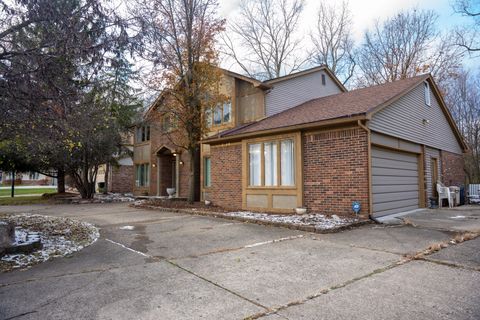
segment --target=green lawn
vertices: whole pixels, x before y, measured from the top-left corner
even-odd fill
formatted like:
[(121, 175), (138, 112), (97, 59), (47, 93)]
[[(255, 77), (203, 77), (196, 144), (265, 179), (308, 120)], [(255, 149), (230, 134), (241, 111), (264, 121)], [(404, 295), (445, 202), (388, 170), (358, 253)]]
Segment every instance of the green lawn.
[(25, 196), (21, 197), (13, 197), (15, 198), (8, 197), (4, 197), (0, 198), (0, 205), (23, 205), (32, 204), (43, 203), (48, 202), (48, 199), (44, 198), (41, 196)]
[[(15, 188), (15, 195), (34, 194), (41, 194), (39, 195), (46, 193), (54, 193), (56, 192), (56, 188), (44, 188), (40, 187), (38, 188), (33, 188), (25, 189)], [(3, 196), (9, 196), (11, 193), (11, 189), (0, 189), (0, 197)]]

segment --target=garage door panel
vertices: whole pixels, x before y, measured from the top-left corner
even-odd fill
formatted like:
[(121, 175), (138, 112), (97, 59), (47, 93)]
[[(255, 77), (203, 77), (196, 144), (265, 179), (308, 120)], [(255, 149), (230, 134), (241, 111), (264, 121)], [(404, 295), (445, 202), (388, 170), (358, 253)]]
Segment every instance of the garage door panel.
[(417, 186), (409, 185), (390, 185), (386, 186), (372, 186), (372, 191), (375, 201), (375, 197), (379, 194), (389, 192), (387, 193), (400, 192), (417, 191), (418, 193), (418, 184)]
[(400, 208), (396, 208), (380, 211), (375, 211), (374, 217), (380, 217), (401, 212), (404, 212), (413, 210), (418, 209), (418, 204), (414, 205)]
[(405, 207), (418, 206), (418, 198), (413, 198), (415, 199), (409, 199), (394, 201), (379, 203), (375, 204), (374, 202), (373, 208), (374, 212), (392, 209), (399, 209), (402, 211), (406, 211), (402, 209)]
[(418, 190), (416, 191), (395, 192), (393, 193), (381, 193), (376, 196), (374, 203), (375, 204), (395, 201), (399, 199), (414, 199), (418, 201)]
[(389, 150), (375, 147), (371, 149), (375, 152), (372, 155), (373, 158), (378, 158), (395, 160), (399, 161), (415, 163), (417, 162), (416, 157), (416, 155), (407, 153)]
[(373, 212), (374, 216), (378, 217), (390, 214), (417, 209), (419, 206), (419, 183), (418, 156), (415, 154), (390, 150), (378, 147), (372, 147), (372, 180)]
[(372, 158), (372, 165), (377, 168), (388, 168), (401, 169), (414, 170), (418, 170), (417, 162), (407, 162), (399, 160), (395, 160), (378, 158)]
[(418, 182), (418, 177), (395, 177), (395, 179), (390, 178), (392, 177), (386, 176), (377, 176), (373, 175), (372, 178), (372, 185), (374, 186), (389, 185), (410, 185), (417, 184)]
[(397, 169), (391, 168), (374, 168), (373, 175), (390, 176), (394, 179), (397, 177), (407, 176), (412, 177), (418, 177), (418, 170)]

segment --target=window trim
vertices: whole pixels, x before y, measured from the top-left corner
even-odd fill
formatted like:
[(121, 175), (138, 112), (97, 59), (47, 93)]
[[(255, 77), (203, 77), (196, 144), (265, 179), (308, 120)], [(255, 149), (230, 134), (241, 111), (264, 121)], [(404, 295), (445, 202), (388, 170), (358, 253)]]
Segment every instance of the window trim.
[(429, 106), (430, 108), (431, 104), (431, 92), (429, 83), (426, 81), (424, 81), (424, 97), (425, 105)]
[[(145, 162), (143, 163), (135, 163), (135, 188), (143, 189), (151, 187), (150, 186), (150, 176), (151, 172), (150, 168), (150, 164), (149, 162)], [(143, 166), (146, 168), (147, 168), (145, 177), (146, 179), (145, 184), (143, 185), (140, 184), (140, 180), (138, 177), (138, 168), (140, 167)]]
[[(303, 134), (299, 131), (296, 132), (277, 134), (267, 136), (245, 139), (237, 143), (242, 146), (242, 209), (247, 210), (261, 210), (267, 212), (279, 212), (292, 213), (292, 208), (280, 208), (276, 202), (280, 200), (282, 196), (296, 196), (296, 207), (303, 207), (304, 203), (303, 194), (303, 173), (302, 169), (303, 165), (302, 155), (303, 151)], [(248, 164), (248, 145), (257, 142), (262, 142), (276, 140), (283, 140), (285, 139), (291, 139), (294, 141), (295, 181), (295, 186), (262, 186), (258, 187), (252, 186), (248, 186), (249, 171)], [(265, 206), (258, 206), (249, 202), (251, 197), (260, 196), (267, 201)], [(232, 145), (237, 144), (233, 141)]]
[(150, 125), (141, 125), (143, 126), (136, 127), (135, 136), (135, 142), (136, 144), (140, 144), (145, 143), (150, 141), (151, 135), (151, 130)]
[[(260, 140), (250, 141), (246, 141), (246, 177), (245, 175), (246, 180), (245, 184), (247, 189), (286, 189), (293, 190), (299, 187), (298, 167), (297, 169), (298, 163), (297, 152), (299, 152), (297, 145), (298, 143), (296, 137), (291, 135), (284, 136), (265, 138)], [(283, 185), (281, 173), (282, 168), (281, 157), (281, 141), (291, 140), (293, 144), (293, 172), (292, 172), (294, 183), (293, 185)], [(276, 159), (276, 185), (266, 185), (265, 156), (265, 143), (275, 143)], [(250, 146), (260, 144), (260, 185), (250, 185)]]
[[(205, 188), (209, 188), (212, 186), (211, 171), (211, 157), (209, 156), (204, 156), (203, 159), (203, 187)], [(209, 163), (208, 180), (209, 184), (207, 184), (207, 161), (209, 161)]]
[[(225, 126), (230, 125), (233, 123), (233, 107), (232, 100), (230, 97), (229, 99), (212, 107), (210, 107), (206, 108), (204, 112), (205, 122), (207, 128), (217, 128)], [(224, 119), (225, 113), (224, 113), (226, 104), (227, 105), (229, 105), (230, 112), (229, 119), (228, 121), (224, 121)], [(217, 108), (220, 110), (220, 123), (216, 124), (215, 123), (215, 115)]]

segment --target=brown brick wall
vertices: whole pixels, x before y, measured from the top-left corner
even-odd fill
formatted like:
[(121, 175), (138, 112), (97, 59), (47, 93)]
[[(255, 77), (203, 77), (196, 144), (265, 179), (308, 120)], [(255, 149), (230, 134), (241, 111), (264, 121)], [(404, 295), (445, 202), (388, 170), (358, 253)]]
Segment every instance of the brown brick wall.
[(110, 174), (109, 188), (109, 192), (120, 193), (129, 193), (133, 192), (134, 180), (134, 165), (123, 165), (118, 167), (112, 167)]
[(442, 166), (441, 164), (442, 172), (442, 180), (445, 185), (450, 186), (464, 186), (465, 183), (464, 159), (463, 155), (456, 154), (441, 150), (441, 158)]
[(343, 130), (329, 131), (313, 134), (306, 134), (303, 138), (304, 191), (304, 205), (311, 212), (316, 212), (324, 214), (353, 215), (351, 207), (353, 201), (361, 201), (361, 214), (368, 214), (368, 141), (366, 132), (360, 128), (352, 128)]
[[(132, 177), (134, 194), (140, 195), (146, 191), (151, 197), (157, 195), (157, 179), (158, 175), (157, 158), (157, 151), (163, 146), (180, 152), (180, 160), (184, 163), (180, 165), (180, 197), (188, 197), (189, 162), (190, 163), (188, 153), (184, 150), (179, 148), (171, 142), (176, 139), (175, 134), (169, 135), (163, 133), (161, 127), (160, 122), (155, 122), (150, 125), (150, 148), (150, 184), (148, 188), (139, 188), (135, 187), (135, 175), (133, 171)], [(175, 159), (173, 156), (167, 157), (162, 155), (161, 158), (160, 165), (164, 161), (169, 163), (160, 168), (162, 174), (166, 177), (172, 174), (172, 168), (171, 166)], [(166, 190), (167, 187), (175, 187), (175, 181), (171, 181), (171, 177), (167, 177), (160, 185), (160, 195), (165, 196), (167, 195)], [(199, 189), (199, 185), (198, 182), (196, 188)], [(152, 167), (154, 163), (156, 167)]]
[(242, 207), (242, 148), (241, 144), (234, 144), (236, 145), (212, 146), (211, 151), (211, 187), (204, 189), (213, 204), (227, 208), (238, 209)]

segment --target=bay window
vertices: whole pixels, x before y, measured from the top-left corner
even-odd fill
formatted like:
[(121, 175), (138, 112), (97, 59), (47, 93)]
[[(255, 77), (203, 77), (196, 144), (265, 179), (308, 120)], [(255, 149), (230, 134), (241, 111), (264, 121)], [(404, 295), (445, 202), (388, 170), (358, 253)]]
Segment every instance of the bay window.
[(248, 185), (254, 187), (258, 186), (275, 187), (283, 186), (290, 187), (295, 187), (295, 151), (293, 138), (258, 143), (248, 144), (248, 160), (249, 178)]

